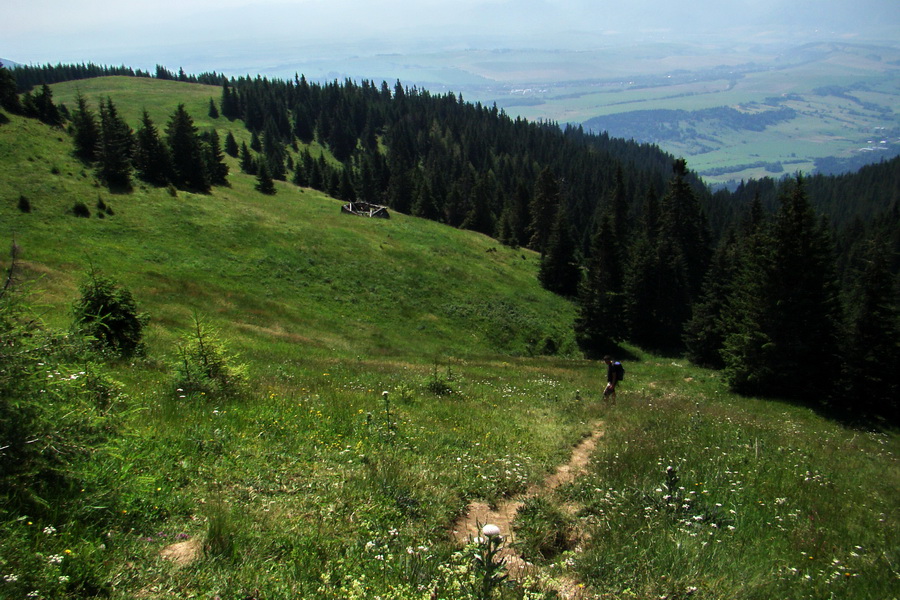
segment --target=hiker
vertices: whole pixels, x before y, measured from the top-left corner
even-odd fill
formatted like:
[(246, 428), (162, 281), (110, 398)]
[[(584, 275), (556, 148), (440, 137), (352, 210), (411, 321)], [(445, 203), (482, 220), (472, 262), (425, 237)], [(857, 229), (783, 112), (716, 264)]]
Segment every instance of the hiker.
[(603, 359), (607, 366), (607, 385), (603, 393), (604, 399), (612, 404), (616, 404), (616, 388), (618, 383), (624, 376), (624, 368), (619, 361), (615, 361), (610, 355), (606, 355)]

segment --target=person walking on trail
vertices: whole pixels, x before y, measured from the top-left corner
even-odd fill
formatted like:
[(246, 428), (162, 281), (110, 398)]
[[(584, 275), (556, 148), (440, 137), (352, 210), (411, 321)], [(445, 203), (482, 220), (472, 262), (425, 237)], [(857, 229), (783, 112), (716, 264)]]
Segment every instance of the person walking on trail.
[(611, 356), (607, 355), (603, 359), (607, 366), (607, 385), (603, 393), (604, 399), (612, 404), (616, 404), (616, 388), (618, 384), (624, 377), (624, 368), (620, 362), (614, 360)]

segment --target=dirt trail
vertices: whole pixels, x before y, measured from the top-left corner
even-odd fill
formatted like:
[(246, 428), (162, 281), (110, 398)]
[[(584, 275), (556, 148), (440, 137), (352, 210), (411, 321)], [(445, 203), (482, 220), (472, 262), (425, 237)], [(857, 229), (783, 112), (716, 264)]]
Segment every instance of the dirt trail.
[[(479, 524), (484, 525), (490, 523), (498, 526), (503, 536), (509, 536), (517, 512), (528, 498), (551, 492), (558, 487), (572, 481), (578, 476), (586, 471), (586, 467), (599, 440), (603, 436), (602, 421), (594, 422), (591, 433), (575, 446), (569, 461), (561, 465), (540, 484), (531, 486), (525, 493), (503, 501), (493, 511), (488, 504), (481, 502), (471, 502), (465, 512), (453, 526), (453, 535), (460, 544), (465, 544), (470, 539), (480, 536)], [(506, 561), (507, 571), (512, 579), (520, 579), (530, 572), (534, 567), (520, 556), (515, 549), (507, 545), (500, 554)], [(562, 598), (574, 599), (580, 597), (577, 586), (570, 582), (561, 589), (557, 590)]]
[[(453, 526), (453, 537), (461, 544), (466, 544), (471, 538), (480, 537), (479, 525), (493, 524), (499, 527), (503, 536), (509, 539), (516, 514), (528, 498), (549, 493), (584, 473), (598, 442), (603, 437), (603, 421), (598, 421), (593, 424), (591, 432), (576, 445), (568, 462), (560, 466), (539, 484), (532, 486), (522, 494), (503, 501), (494, 509), (484, 502), (472, 502)], [(189, 564), (198, 558), (202, 550), (199, 540), (190, 540), (162, 548), (161, 557), (181, 566)], [(511, 579), (522, 579), (528, 574), (536, 574), (536, 568), (522, 558), (514, 548), (507, 544), (501, 552)], [(581, 587), (574, 581), (556, 581), (554, 586), (561, 599), (574, 600), (582, 598)], [(575, 507), (563, 507), (571, 512), (575, 511)]]

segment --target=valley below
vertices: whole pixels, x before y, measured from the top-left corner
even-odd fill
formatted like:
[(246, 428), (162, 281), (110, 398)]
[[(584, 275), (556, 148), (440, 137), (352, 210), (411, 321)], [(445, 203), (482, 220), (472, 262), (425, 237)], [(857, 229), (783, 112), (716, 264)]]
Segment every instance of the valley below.
[(382, 54), (360, 47), (350, 57), (337, 50), (313, 58), (267, 65), (277, 76), (292, 77), (296, 72), (318, 81), (365, 78), (401, 83), (438, 93), (454, 92), (469, 101), (495, 106), (512, 116), (584, 127), (586, 131), (653, 144), (678, 157), (683, 157), (710, 185), (719, 186), (748, 179), (802, 173), (838, 174), (900, 155), (900, 48), (890, 44), (829, 42), (750, 44), (649, 42), (636, 45), (609, 46), (591, 50), (557, 50), (529, 48), (434, 50), (410, 48)]

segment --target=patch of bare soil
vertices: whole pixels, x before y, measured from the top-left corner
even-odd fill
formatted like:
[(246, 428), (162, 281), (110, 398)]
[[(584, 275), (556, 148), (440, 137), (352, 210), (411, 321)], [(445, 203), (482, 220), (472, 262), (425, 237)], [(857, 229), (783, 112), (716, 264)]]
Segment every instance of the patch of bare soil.
[[(492, 524), (498, 526), (505, 537), (509, 537), (517, 512), (523, 506), (526, 499), (551, 492), (560, 486), (571, 482), (584, 473), (599, 440), (603, 435), (602, 422), (596, 422), (593, 427), (591, 433), (580, 441), (574, 448), (569, 461), (561, 465), (538, 485), (533, 485), (523, 494), (504, 500), (493, 509), (484, 502), (471, 502), (466, 511), (455, 523), (452, 532), (458, 543), (463, 544), (480, 535), (479, 525)], [(522, 558), (515, 549), (506, 545), (500, 555), (504, 560), (510, 579), (519, 580), (530, 574), (536, 574), (536, 567)], [(581, 587), (574, 582), (568, 581), (560, 584), (556, 590), (562, 598), (573, 600), (581, 598)], [(573, 513), (575, 507), (565, 507)]]
[(202, 545), (199, 539), (195, 538), (186, 541), (177, 543), (164, 547), (160, 552), (160, 556), (164, 559), (169, 560), (179, 566), (185, 566), (190, 564), (200, 556), (202, 552)]

